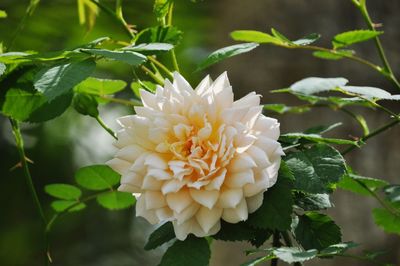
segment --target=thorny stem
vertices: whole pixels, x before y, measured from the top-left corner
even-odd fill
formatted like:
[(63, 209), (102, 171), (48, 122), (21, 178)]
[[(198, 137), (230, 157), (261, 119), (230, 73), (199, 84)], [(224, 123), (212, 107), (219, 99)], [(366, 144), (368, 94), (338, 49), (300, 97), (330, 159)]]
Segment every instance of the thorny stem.
[[(276, 230), (273, 234), (273, 241), (272, 246), (275, 247), (279, 247), (281, 246), (280, 241), (280, 233), (277, 231)], [(273, 258), (271, 261), (271, 266), (277, 266), (278, 264), (278, 260), (277, 258)]]
[[(398, 117), (397, 119), (387, 124), (386, 124), (379, 128), (367, 135), (359, 139), (359, 144), (363, 144), (365, 142), (369, 139), (387, 130), (396, 125), (400, 122), (400, 120)], [(340, 154), (344, 155), (352, 151), (357, 146), (351, 146), (344, 151)]]
[(142, 65), (140, 66), (143, 71), (151, 77), (154, 81), (160, 85), (162, 85), (165, 83), (160, 79), (149, 69), (146, 66)]
[(100, 125), (102, 127), (115, 139), (117, 140), (118, 139), (115, 132), (107, 126), (104, 122), (100, 117), (101, 116), (96, 116), (95, 118), (96, 120)]
[[(40, 216), (43, 224), (45, 225), (47, 224), (47, 220), (44, 214), (44, 212), (33, 183), (32, 177), (30, 173), (26, 155), (25, 155), (23, 139), (20, 129), (18, 121), (11, 118), (10, 117), (10, 121), (15, 139), (16, 144), (19, 155), (21, 161), (21, 165), (31, 194), (33, 201)], [(48, 250), (48, 237), (46, 232), (44, 236), (45, 240), (46, 253), (45, 258), (45, 265), (49, 265), (47, 264), (52, 261)]]
[(148, 56), (147, 58), (162, 70), (167, 74), (169, 78), (173, 78), (173, 76), (170, 70), (164, 65), (154, 57), (152, 56)]
[[(397, 80), (389, 63), (382, 45), (379, 37), (377, 35), (374, 39), (375, 45), (377, 49), (382, 62), (384, 66), (384, 69), (385, 73), (382, 73), (386, 76), (395, 84), (398, 89), (400, 89), (400, 84), (398, 80)], [(369, 29), (375, 31), (375, 26), (370, 16), (366, 5), (366, 1), (358, 2), (354, 2), (354, 0), (353, 1), (353, 2), (360, 11)]]
[(135, 37), (134, 33), (132, 31), (129, 26), (124, 19), (122, 13), (122, 8), (120, 8), (122, 3), (122, 1), (121, 0), (117, 1), (116, 7), (116, 12), (115, 12), (108, 7), (102, 3), (96, 0), (90, 0), (90, 2), (91, 2), (98, 6), (100, 9), (106, 13), (117, 22), (122, 25), (124, 30), (129, 37), (131, 39)]

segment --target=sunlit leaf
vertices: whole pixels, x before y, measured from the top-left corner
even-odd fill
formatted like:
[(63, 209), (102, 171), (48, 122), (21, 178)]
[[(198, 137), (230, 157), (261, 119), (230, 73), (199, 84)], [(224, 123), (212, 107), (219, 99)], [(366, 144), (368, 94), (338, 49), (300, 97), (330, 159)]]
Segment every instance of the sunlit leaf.
[(90, 190), (99, 190), (110, 189), (114, 186), (119, 183), (120, 175), (113, 170), (107, 165), (90, 165), (92, 166), (81, 167), (75, 174), (75, 178), (78, 184), (83, 187)]
[(156, 26), (158, 27), (153, 27), (145, 29), (138, 33), (135, 40), (135, 45), (139, 44), (162, 43), (168, 43), (176, 46), (177, 45), (179, 44), (182, 38), (183, 34), (178, 28), (171, 26)]
[(385, 232), (390, 233), (395, 233), (400, 235), (400, 205), (394, 205), (393, 203), (393, 211), (389, 211), (388, 209), (378, 208), (374, 209), (373, 211), (373, 215), (375, 223), (382, 228)]
[(319, 35), (321, 34), (313, 33), (306, 36), (292, 42), (296, 45), (303, 46), (311, 44), (318, 40), (321, 36)]
[(85, 93), (97, 95), (106, 95), (113, 94), (122, 90), (126, 87), (127, 83), (126, 82), (121, 80), (102, 79), (90, 77), (89, 78), (85, 80), (75, 87), (75, 91), (82, 93)]
[(371, 196), (371, 194), (368, 190), (374, 191), (387, 185), (389, 184), (384, 180), (367, 177), (360, 176), (355, 174), (349, 174), (344, 176), (340, 182), (335, 185), (339, 188), (350, 191), (354, 193), (355, 193), (366, 196)]
[(127, 208), (135, 204), (136, 202), (136, 198), (130, 193), (123, 192), (117, 191), (113, 191), (111, 192), (105, 193), (100, 195), (96, 197), (97, 202), (103, 207), (110, 210), (118, 210)]
[(49, 184), (51, 185), (46, 185), (44, 189), (46, 193), (52, 196), (60, 199), (69, 200), (76, 200), (80, 198), (82, 194), (81, 190), (78, 188), (72, 185), (66, 184)]
[(7, 16), (7, 15), (6, 11), (2, 10), (0, 10), (0, 18), (6, 18)]
[(162, 21), (164, 20), (166, 15), (167, 15), (169, 7), (172, 1), (173, 0), (155, 0), (153, 8), (153, 11), (157, 18), (157, 20)]
[(382, 31), (366, 30), (353, 30), (355, 31), (350, 31), (341, 33), (336, 35), (333, 40), (332, 43), (335, 49), (351, 45), (352, 44), (366, 41), (382, 34), (383, 33)]
[(276, 256), (280, 259), (288, 263), (301, 262), (302, 262), (315, 258), (318, 252), (317, 250), (313, 249), (304, 251), (299, 248), (295, 247), (282, 247), (274, 250), (273, 249), (273, 254)]
[(96, 65), (93, 60), (85, 60), (83, 61), (73, 62), (55, 66), (41, 70), (40, 72), (36, 74), (34, 85), (35, 89), (44, 94), (50, 101), (63, 94), (69, 91), (75, 86), (84, 80), (91, 75), (94, 70)]
[(343, 86), (347, 84), (348, 80), (344, 78), (324, 78), (314, 77), (310, 77), (299, 81), (291, 85), (290, 88), (293, 92), (300, 93), (307, 95), (311, 95), (317, 93), (327, 91), (329, 91), (338, 87)]
[(57, 212), (63, 212), (67, 210), (68, 208), (68, 212), (73, 212), (83, 210), (86, 206), (86, 204), (84, 203), (80, 203), (76, 201), (66, 200), (56, 200), (51, 203), (51, 207)]
[(114, 60), (126, 63), (133, 66), (137, 66), (143, 63), (147, 60), (146, 56), (136, 52), (124, 50), (120, 51), (113, 50), (99, 49), (81, 49), (81, 51), (89, 53), (95, 55), (103, 57), (107, 59)]
[(239, 30), (231, 33), (231, 37), (235, 40), (237, 41), (241, 41), (259, 43), (266, 43), (283, 44), (282, 40), (279, 39), (267, 33), (262, 32), (258, 31), (248, 30)]
[(259, 45), (255, 43), (242, 43), (244, 44), (239, 44), (226, 47), (217, 50), (211, 53), (205, 60), (200, 63), (197, 69), (197, 71), (204, 69), (208, 67), (225, 59), (241, 54), (248, 52), (254, 49)]
[(298, 191), (296, 192), (295, 193), (295, 204), (299, 207), (306, 211), (314, 211), (323, 210), (329, 208), (333, 206), (329, 198), (329, 194), (317, 194), (303, 193)]

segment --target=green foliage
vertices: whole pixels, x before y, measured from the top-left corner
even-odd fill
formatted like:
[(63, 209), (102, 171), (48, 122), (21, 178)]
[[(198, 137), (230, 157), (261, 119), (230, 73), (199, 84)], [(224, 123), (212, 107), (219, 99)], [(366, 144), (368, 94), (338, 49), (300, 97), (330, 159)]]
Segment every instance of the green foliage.
[(205, 60), (200, 63), (197, 69), (197, 71), (204, 69), (208, 67), (225, 59), (241, 54), (248, 52), (254, 49), (259, 45), (255, 43), (242, 43), (244, 44), (239, 44), (226, 47), (217, 50), (211, 53)]
[(50, 101), (54, 100), (55, 98), (68, 92), (75, 86), (87, 78), (94, 70), (96, 65), (93, 60), (88, 59), (88, 60), (81, 61), (68, 63), (63, 64), (44, 69), (37, 73), (35, 78), (34, 85), (35, 89), (42, 93)]
[(295, 83), (290, 86), (290, 90), (296, 93), (302, 93), (300, 94), (310, 95), (315, 94), (320, 92), (329, 91), (334, 89), (338, 87), (346, 85), (348, 82), (348, 80), (344, 78), (326, 78), (310, 77), (299, 81)]
[(219, 232), (212, 237), (219, 240), (228, 241), (238, 241), (251, 240), (257, 237), (258, 233), (260, 233), (258, 230), (251, 227), (246, 223), (245, 222), (241, 222), (234, 224), (229, 223), (222, 221), (221, 224), (221, 228)]
[(152, 83), (154, 82), (147, 81), (143, 81), (139, 80), (136, 82), (132, 82), (131, 84), (131, 88), (133, 92), (138, 99), (140, 99), (140, 89), (144, 89), (149, 91), (151, 92), (155, 92), (156, 88), (156, 84)]
[(177, 45), (179, 44), (182, 38), (183, 34), (179, 29), (173, 26), (159, 26), (155, 27), (152, 27), (145, 29), (137, 34), (135, 41), (135, 44), (139, 44), (162, 43), (168, 43), (176, 46)]
[(0, 78), (6, 70), (7, 67), (6, 66), (4, 63), (0, 63)]
[(295, 226), (294, 231), (297, 240), (306, 250), (311, 249), (323, 250), (331, 245), (341, 243), (341, 234), (340, 229), (329, 216), (315, 212), (307, 212), (303, 215), (299, 216), (298, 224)]
[(0, 10), (0, 18), (6, 18), (7, 16), (7, 15), (6, 11), (2, 10)]
[(313, 211), (324, 210), (333, 206), (329, 198), (329, 194), (313, 194), (296, 191), (295, 194), (295, 204), (299, 207), (303, 209), (305, 211)]
[(175, 238), (175, 235), (172, 223), (170, 222), (166, 222), (155, 230), (156, 231), (153, 231), (148, 240), (144, 248), (146, 250), (150, 250), (154, 249), (163, 244), (166, 243)]
[(303, 46), (311, 44), (318, 40), (321, 36), (319, 35), (321, 34), (313, 33), (294, 41), (293, 40), (293, 44), (300, 46)]
[(278, 38), (266, 33), (258, 31), (248, 30), (238, 30), (240, 31), (235, 31), (231, 33), (231, 37), (235, 40), (237, 41), (241, 41), (259, 43), (266, 43), (281, 44), (285, 43), (281, 40), (283, 39)]
[(256, 228), (285, 231), (284, 230), (290, 229), (293, 200), (291, 190), (293, 187), (293, 176), (288, 167), (282, 162), (277, 181), (275, 185), (264, 193), (264, 198), (261, 207), (255, 212), (248, 217), (248, 224)]
[(46, 185), (44, 189), (46, 193), (56, 198), (67, 200), (76, 200), (80, 198), (82, 194), (82, 191), (78, 188), (72, 185), (66, 184), (49, 184), (51, 185)]
[(83, 187), (90, 190), (101, 190), (110, 189), (118, 183), (120, 179), (120, 175), (113, 170), (109, 166), (103, 165), (90, 165), (92, 166), (81, 167), (75, 174), (75, 179), (78, 184)]
[(371, 191), (376, 191), (376, 190), (385, 186), (389, 184), (385, 181), (380, 179), (376, 179), (368, 177), (365, 177), (350, 173), (350, 174), (345, 175), (342, 179), (336, 186), (339, 188), (358, 194), (365, 196), (371, 196), (370, 190)]
[(87, 53), (98, 56), (105, 59), (114, 60), (126, 63), (132, 66), (137, 66), (143, 64), (147, 59), (145, 56), (139, 53), (133, 51), (125, 50), (117, 51), (116, 49), (115, 51), (103, 49), (96, 49), (92, 48), (94, 49), (81, 49), (81, 51)]
[(386, 196), (387, 199), (391, 202), (400, 202), (400, 185), (389, 185), (384, 188), (384, 192)]
[(73, 100), (73, 105), (76, 111), (83, 115), (88, 115), (95, 118), (98, 117), (99, 113), (98, 108), (98, 103), (95, 98), (91, 95), (78, 93), (74, 95)]
[(345, 47), (350, 45), (353, 44), (366, 41), (376, 37), (380, 35), (384, 32), (380, 31), (368, 30), (354, 30), (352, 31), (344, 32), (339, 34), (335, 36), (332, 42), (333, 46), (335, 49)]
[(317, 51), (313, 52), (313, 56), (314, 56), (321, 59), (332, 60), (338, 60), (354, 54), (354, 51), (350, 50), (331, 50), (329, 51)]
[(155, 0), (153, 8), (154, 15), (155, 14), (158, 21), (164, 21), (167, 14), (170, 6), (172, 2), (172, 0)]
[(327, 193), (331, 192), (330, 185), (338, 182), (345, 173), (346, 169), (344, 160), (341, 154), (333, 148), (325, 144), (317, 144), (309, 148), (288, 154), (285, 159), (287, 165), (293, 173), (295, 180), (295, 189), (310, 193)]
[(306, 106), (288, 106), (284, 104), (266, 104), (263, 106), (264, 110), (267, 110), (275, 112), (279, 114), (292, 113), (299, 114), (310, 111), (311, 109), (310, 107)]
[(118, 191), (113, 191), (98, 195), (96, 199), (99, 204), (103, 207), (110, 210), (118, 210), (127, 208), (135, 204), (136, 203), (136, 199), (131, 193), (127, 193)]
[(358, 146), (358, 143), (355, 141), (343, 139), (329, 138), (322, 137), (321, 135), (317, 134), (294, 133), (286, 133), (288, 134), (283, 134), (279, 137), (281, 142), (291, 143), (293, 144), (297, 143), (301, 140), (306, 140), (315, 143), (340, 144), (338, 145), (353, 145)]
[(391, 207), (390, 211), (389, 209), (377, 208), (373, 210), (373, 215), (375, 223), (382, 228), (385, 232), (390, 233), (395, 233), (400, 235), (400, 204), (393, 204), (389, 205)]
[(170, 247), (168, 249), (162, 258), (159, 266), (185, 266), (189, 265), (194, 266), (208, 266), (211, 254), (209, 246), (205, 238), (198, 238), (190, 235), (183, 241), (177, 241)]
[(97, 95), (104, 95), (113, 94), (122, 90), (127, 86), (126, 82), (121, 80), (102, 79), (90, 77), (89, 78), (85, 80), (79, 84), (75, 87), (75, 91), (81, 93), (85, 93)]
[(295, 247), (280, 247), (282, 248), (278, 248), (273, 251), (273, 254), (280, 259), (288, 263), (301, 262), (303, 262), (309, 260), (313, 258), (317, 255), (318, 251), (314, 249), (304, 251), (299, 248)]
[(147, 43), (143, 43), (141, 44), (130, 46), (124, 47), (123, 50), (126, 50), (138, 52), (145, 54), (153, 54), (157, 52), (163, 52), (172, 50), (175, 47), (171, 44), (167, 43), (153, 43), (145, 44)]
[(62, 212), (68, 211), (69, 212), (74, 212), (82, 210), (85, 208), (86, 208), (86, 204), (77, 202), (78, 201), (64, 200), (56, 200), (51, 203), (51, 207), (57, 212), (61, 213)]

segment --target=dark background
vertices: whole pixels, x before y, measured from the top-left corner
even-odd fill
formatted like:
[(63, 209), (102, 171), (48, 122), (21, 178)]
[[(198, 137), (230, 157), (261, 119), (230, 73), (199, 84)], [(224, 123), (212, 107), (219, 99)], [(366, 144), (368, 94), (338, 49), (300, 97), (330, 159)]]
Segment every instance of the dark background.
[[(177, 51), (183, 74), (190, 77), (193, 85), (206, 73), (192, 73), (196, 65), (213, 50), (233, 43), (229, 36), (230, 31), (241, 29), (253, 29), (267, 32), (272, 26), (293, 39), (315, 32), (323, 35), (318, 44), (328, 46), (333, 35), (346, 30), (366, 28), (362, 19), (349, 0), (253, 0), (243, 1), (237, 0), (201, 1), (194, 3), (187, 0), (176, 0), (174, 24), (184, 31), (184, 38)], [(92, 202), (85, 211), (64, 216), (55, 224), (51, 238), (52, 255), (54, 259), (54, 265), (94, 265), (98, 266), (157, 265), (164, 247), (152, 252), (143, 251), (143, 245), (152, 228), (142, 218), (135, 218), (133, 209), (115, 212), (105, 211)], [(262, 103), (285, 103), (289, 105), (300, 103), (289, 95), (269, 94), (270, 90), (285, 87), (300, 79), (310, 76), (331, 77), (343, 76), (349, 79), (351, 84), (374, 86), (395, 92), (393, 86), (379, 75), (366, 67), (350, 61), (325, 61), (314, 58), (306, 51), (289, 51), (277, 47), (261, 46), (253, 52), (224, 61), (208, 70), (213, 78), (227, 70), (237, 98), (253, 90), (263, 95)], [(81, 166), (105, 162), (113, 155), (112, 138), (99, 127), (93, 119), (80, 116), (72, 109), (55, 120), (41, 124), (24, 124), (23, 131), (28, 157), (34, 161), (31, 170), (38, 193), (49, 217), (52, 213), (50, 199), (43, 191), (44, 185), (50, 183), (73, 183), (73, 173)], [(19, 161), (8, 120), (0, 116), (0, 265), (42, 265), (42, 240), (40, 220), (33, 205), (21, 170), (8, 171)], [(33, 16), (16, 40), (13, 50), (18, 51), (30, 50), (49, 51), (69, 48), (102, 36), (108, 36), (114, 39), (125, 39), (124, 31), (101, 11), (94, 28), (89, 34), (78, 22), (76, 0), (42, 0)], [(328, 211), (343, 229), (344, 241), (363, 243), (357, 251), (367, 250), (388, 250), (381, 261), (400, 265), (400, 242), (398, 236), (386, 234), (373, 223), (371, 211), (378, 204), (372, 199), (340, 191), (336, 191), (333, 197), (335, 207)], [(400, 129), (395, 128), (371, 140), (361, 149), (346, 156), (350, 165), (362, 175), (381, 178), (393, 183), (399, 183)], [(384, 34), (382, 41), (395, 72), (400, 75), (400, 60), (398, 44), (400, 40), (400, 2), (396, 0), (368, 0), (373, 21), (383, 23)], [(357, 124), (341, 113), (326, 109), (319, 109), (314, 112), (301, 115), (290, 114), (279, 116), (271, 114), (280, 120), (282, 132), (301, 131), (317, 124), (330, 124), (342, 121), (344, 125), (331, 134), (338, 137), (360, 136), (361, 132)], [(1, 0), (0, 9), (7, 10), (8, 18), (0, 20), (0, 40), (7, 44), (24, 13), (29, 1)], [(152, 1), (124, 0), (124, 11), (126, 20), (140, 29), (157, 23), (152, 14)], [(241, 252), (248, 247), (243, 243), (214, 242), (212, 264), (216, 266), (223, 265), (238, 265), (247, 259)], [(133, 78), (130, 69), (121, 64), (101, 63), (97, 69), (96, 76), (120, 79), (130, 82)], [(101, 110), (101, 115), (112, 128), (117, 129), (115, 118), (133, 112), (127, 108), (110, 104)], [(387, 122), (387, 115), (356, 107), (353, 111), (364, 115), (372, 129)], [(356, 46), (358, 54), (376, 63), (380, 62), (372, 42)], [(369, 265), (352, 259), (318, 260), (311, 265)], [(399, 104), (389, 103), (388, 107), (399, 112)], [(117, 97), (133, 97), (128, 89)], [(113, 7), (114, 1), (101, 1)]]

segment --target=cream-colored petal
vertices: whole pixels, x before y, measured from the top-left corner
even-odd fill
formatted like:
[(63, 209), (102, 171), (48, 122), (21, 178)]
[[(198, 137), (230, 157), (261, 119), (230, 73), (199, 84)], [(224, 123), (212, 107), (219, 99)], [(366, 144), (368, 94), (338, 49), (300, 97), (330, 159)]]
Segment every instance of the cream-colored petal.
[(145, 205), (147, 210), (157, 209), (166, 206), (166, 202), (164, 197), (161, 192), (155, 191), (147, 191), (141, 195), (145, 197)]
[(143, 181), (143, 176), (139, 174), (135, 173), (137, 172), (128, 171), (128, 172), (122, 175), (121, 180), (121, 184), (126, 184), (137, 187), (142, 187)]
[(161, 188), (164, 182), (162, 181), (160, 181), (150, 176), (145, 176), (143, 179), (142, 190), (159, 191)]
[(118, 191), (124, 192), (135, 193), (141, 193), (142, 191), (140, 187), (138, 187), (125, 183), (126, 184), (122, 184), (118, 187)]
[(204, 206), (210, 209), (213, 208), (218, 199), (219, 195), (219, 191), (215, 190), (210, 191), (206, 190), (204, 190), (190, 189), (190, 194), (195, 201)]
[(196, 214), (196, 219), (204, 232), (208, 235), (209, 230), (220, 220), (222, 214), (222, 210), (223, 209), (214, 207), (216, 208), (209, 209), (206, 207), (200, 207), (200, 208)]
[(234, 208), (242, 201), (243, 197), (243, 192), (242, 188), (237, 188), (235, 189), (226, 189), (220, 193), (220, 198), (219, 196), (218, 202), (216, 206), (222, 208)]
[(179, 213), (181, 212), (190, 205), (192, 204), (193, 200), (188, 190), (187, 189), (183, 189), (179, 191), (174, 193), (168, 193), (166, 196), (166, 200), (169, 207), (176, 212)]
[(178, 225), (183, 223), (190, 219), (196, 214), (200, 207), (199, 203), (193, 202), (191, 204), (182, 211), (178, 213), (179, 212), (174, 212), (174, 216)]
[(236, 155), (232, 160), (228, 167), (228, 172), (239, 172), (247, 170), (251, 168), (258, 167), (253, 159), (253, 158), (246, 153), (243, 153)]
[(162, 186), (161, 191), (164, 195), (168, 193), (174, 193), (179, 191), (185, 184), (185, 182), (175, 179), (171, 179), (171, 180), (164, 182)]
[(252, 197), (248, 198), (246, 198), (247, 206), (249, 213), (253, 213), (254, 212), (262, 205), (263, 201), (263, 193), (260, 193)]
[(150, 167), (160, 169), (167, 169), (168, 167), (168, 163), (166, 159), (161, 154), (155, 153), (150, 153), (146, 158), (144, 164)]
[(205, 187), (206, 190), (219, 190), (223, 183), (225, 179), (227, 170), (225, 168), (221, 170), (221, 171), (218, 175), (214, 177), (212, 181), (207, 185)]
[(122, 148), (117, 152), (115, 157), (133, 163), (145, 150), (141, 147), (137, 145), (129, 145)]
[(268, 173), (269, 181), (269, 185), (270, 187), (274, 185), (276, 183), (278, 175), (278, 173), (280, 166), (281, 159), (282, 158), (278, 157), (271, 166), (266, 169), (267, 173)]
[(132, 118), (134, 116), (130, 115), (126, 115), (128, 116), (119, 117), (117, 120), (118, 123), (123, 127), (130, 127), (134, 126), (134, 124)]
[(143, 89), (140, 89), (139, 91), (143, 105), (146, 107), (152, 108), (155, 109), (157, 108), (156, 99), (155, 95)]
[(260, 105), (260, 95), (258, 95), (254, 92), (251, 92), (244, 97), (238, 100), (233, 103), (233, 107), (240, 108), (247, 108)]
[(243, 188), (244, 196), (247, 197), (251, 197), (259, 193), (264, 191), (271, 186), (270, 183), (270, 179), (268, 175), (268, 173), (266, 169), (263, 170), (255, 173), (255, 183), (251, 184), (246, 184)]
[(276, 140), (279, 138), (280, 132), (279, 124), (276, 119), (268, 117), (261, 115), (257, 120), (253, 128), (254, 130), (259, 131), (261, 132), (263, 136)]
[(256, 164), (259, 169), (263, 169), (271, 165), (271, 163), (268, 158), (266, 152), (265, 152), (261, 149), (258, 147), (254, 145), (252, 145), (246, 152), (253, 158)]
[(255, 182), (253, 170), (250, 169), (245, 171), (232, 173), (227, 175), (224, 184), (227, 186), (231, 188), (241, 188), (246, 184)]
[(146, 209), (146, 204), (144, 195), (142, 195), (137, 198), (136, 207), (136, 216), (139, 216), (145, 218), (148, 222), (152, 224), (156, 224), (159, 223), (159, 220), (155, 213), (155, 211)]
[(156, 217), (157, 215), (158, 220), (163, 221), (170, 221), (174, 220), (174, 217), (173, 212), (170, 208), (166, 207), (164, 207), (162, 208), (156, 209), (155, 211)]
[(222, 219), (230, 223), (238, 223), (238, 222), (247, 220), (248, 216), (248, 210), (246, 202), (247, 201), (243, 198), (239, 204), (234, 208), (230, 208), (224, 209), (222, 216)]
[(172, 179), (172, 176), (168, 171), (161, 169), (152, 168), (147, 171), (147, 176), (150, 176), (158, 180), (167, 180)]
[(115, 158), (106, 162), (106, 165), (110, 166), (112, 169), (122, 175), (126, 174), (131, 166), (132, 164), (133, 163), (117, 158)]

